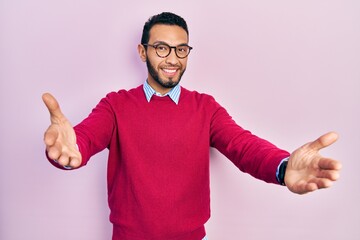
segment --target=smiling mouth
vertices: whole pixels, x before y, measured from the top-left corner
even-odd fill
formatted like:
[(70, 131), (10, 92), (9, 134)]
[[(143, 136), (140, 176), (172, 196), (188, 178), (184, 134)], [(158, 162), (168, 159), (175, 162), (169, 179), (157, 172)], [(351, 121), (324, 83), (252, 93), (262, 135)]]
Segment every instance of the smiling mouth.
[(162, 70), (166, 75), (171, 76), (175, 75), (178, 70), (179, 69), (171, 69), (163, 68)]

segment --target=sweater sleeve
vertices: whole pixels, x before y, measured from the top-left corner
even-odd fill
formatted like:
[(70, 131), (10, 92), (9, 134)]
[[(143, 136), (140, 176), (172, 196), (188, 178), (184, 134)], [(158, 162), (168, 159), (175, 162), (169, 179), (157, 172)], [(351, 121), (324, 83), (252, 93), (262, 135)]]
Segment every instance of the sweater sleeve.
[(103, 150), (109, 145), (113, 132), (115, 128), (115, 116), (111, 102), (111, 97), (113, 93), (109, 93), (107, 97), (103, 98), (98, 104), (92, 111), (88, 117), (86, 118), (79, 124), (74, 127), (77, 139), (77, 144), (81, 153), (82, 157), (82, 162), (81, 166), (86, 165), (90, 158), (90, 157)]
[(211, 119), (210, 134), (210, 138), (211, 146), (217, 149), (229, 159), (242, 171), (248, 173), (258, 179), (265, 181), (265, 182), (278, 184), (276, 176), (277, 167), (283, 159), (289, 156), (288, 152), (280, 149), (271, 143), (254, 135), (249, 131), (244, 129), (235, 123), (235, 122), (225, 109), (218, 104), (214, 99), (215, 111)]

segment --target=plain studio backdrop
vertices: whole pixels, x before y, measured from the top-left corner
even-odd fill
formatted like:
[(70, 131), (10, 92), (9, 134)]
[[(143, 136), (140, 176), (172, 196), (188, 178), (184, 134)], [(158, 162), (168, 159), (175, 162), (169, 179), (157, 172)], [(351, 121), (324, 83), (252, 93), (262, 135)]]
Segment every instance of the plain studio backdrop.
[(184, 87), (213, 95), (228, 111), (239, 125), (291, 152), (298, 147), (331, 130), (340, 134), (340, 140), (329, 148), (323, 150), (321, 154), (343, 161), (342, 177), (332, 188), (301, 196), (290, 193), (285, 187), (264, 183), (241, 172), (229, 161), (215, 150), (211, 148), (211, 197), (212, 217), (206, 225), (209, 240), (245, 239), (250, 240), (273, 239), (299, 239), (360, 240), (360, 161), (359, 157), (360, 141), (360, 2), (356, 0), (272, 1), (265, 0), (249, 1), (172, 1), (72, 0), (0, 0), (0, 114), (0, 240), (77, 239), (95, 240), (110, 239), (112, 227), (108, 220), (106, 180), (107, 150), (93, 157), (87, 166), (79, 170), (67, 172), (56, 169), (47, 162), (44, 153), (43, 134), (49, 124), (49, 115), (41, 99), (42, 92), (51, 92), (57, 97), (65, 114), (74, 125), (83, 119), (107, 92), (139, 86), (146, 78), (146, 65), (138, 58), (137, 49), (144, 22), (152, 15), (165, 11), (177, 13), (187, 20), (190, 32), (190, 45), (194, 47), (189, 57), (188, 68), (182, 80)]

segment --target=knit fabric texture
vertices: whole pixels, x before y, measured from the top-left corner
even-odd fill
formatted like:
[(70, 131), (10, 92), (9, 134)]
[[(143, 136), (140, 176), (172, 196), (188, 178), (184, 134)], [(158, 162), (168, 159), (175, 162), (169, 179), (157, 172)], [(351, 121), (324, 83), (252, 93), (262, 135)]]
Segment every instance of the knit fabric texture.
[(213, 147), (217, 149), (235, 164), (240, 170), (269, 183), (277, 183), (276, 170), (281, 160), (290, 155), (289, 154), (237, 125), (225, 109), (216, 102), (211, 96), (182, 88), (178, 106), (168, 97), (153, 96), (150, 102), (146, 101), (143, 86), (132, 89), (110, 93), (96, 106), (88, 117), (75, 127), (78, 145), (83, 158), (82, 166), (87, 164), (90, 157), (106, 148), (109, 149), (107, 177), (108, 187), (108, 201), (111, 212), (110, 219), (114, 226), (114, 239), (131, 240), (167, 239), (188, 240), (198, 240), (205, 236), (204, 225), (210, 216), (209, 148)]

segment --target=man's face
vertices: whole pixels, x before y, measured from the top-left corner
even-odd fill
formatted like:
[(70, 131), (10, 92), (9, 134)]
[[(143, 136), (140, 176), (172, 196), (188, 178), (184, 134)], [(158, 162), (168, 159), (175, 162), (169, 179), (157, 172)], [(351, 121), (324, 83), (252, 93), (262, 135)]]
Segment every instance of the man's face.
[[(186, 69), (187, 61), (187, 57), (183, 59), (177, 57), (175, 53), (174, 49), (172, 49), (170, 54), (164, 58), (159, 57), (156, 53), (155, 47), (148, 46), (146, 51), (144, 48), (142, 52), (139, 48), (141, 58), (146, 62), (148, 70), (148, 81), (151, 86), (157, 91), (161, 93), (165, 93), (175, 86), (179, 83), (182, 76)], [(177, 46), (188, 43), (188, 36), (185, 30), (178, 26), (167, 25), (163, 25), (157, 24), (152, 27), (150, 31), (150, 36), (148, 44), (153, 45), (161, 43), (165, 43), (171, 46)]]

